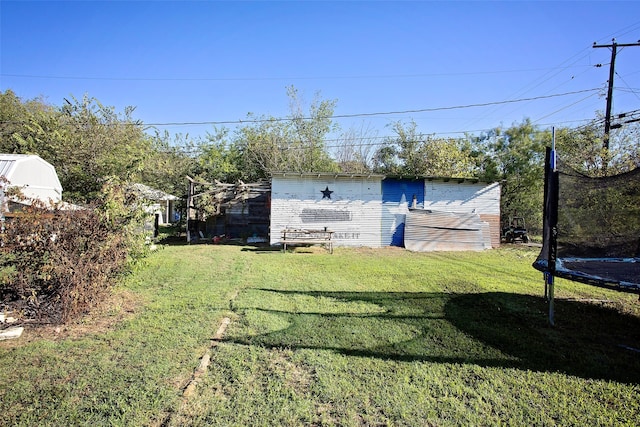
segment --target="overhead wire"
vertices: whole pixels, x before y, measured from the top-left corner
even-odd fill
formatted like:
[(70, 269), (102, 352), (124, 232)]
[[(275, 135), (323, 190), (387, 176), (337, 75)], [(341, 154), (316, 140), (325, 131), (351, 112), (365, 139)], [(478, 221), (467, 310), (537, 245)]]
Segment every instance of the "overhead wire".
[[(570, 64), (565, 66), (565, 64), (572, 60), (572, 59), (580, 54), (587, 49), (583, 49), (579, 53), (574, 55), (557, 66), (551, 69), (551, 71), (544, 74), (530, 83), (526, 85), (521, 89), (513, 93), (509, 98), (514, 98), (521, 97), (535, 89), (561, 73), (589, 55), (583, 55)], [(472, 124), (478, 121), (485, 119), (499, 111), (499, 106), (486, 112), (485, 115), (469, 122), (466, 124)]]
[[(585, 99), (592, 97), (599, 88), (592, 88), (575, 91), (527, 98), (452, 106), (396, 111), (364, 113), (347, 114), (326, 116), (321, 118), (337, 119), (359, 117), (368, 117), (382, 115), (404, 114), (420, 112), (430, 112), (480, 107), (530, 101), (560, 97), (577, 94), (591, 92)], [(141, 125), (148, 129), (156, 127), (171, 126), (221, 125), (226, 125), (235, 124), (239, 125), (253, 123), (278, 122), (297, 120), (313, 120), (314, 117), (284, 117), (276, 118), (272, 117), (268, 118), (237, 120), (228, 120), (193, 122), (168, 122), (146, 123), (137, 121), (136, 123)], [(435, 136), (468, 134), (480, 132), (486, 132), (491, 129), (474, 129), (472, 130), (466, 130), (425, 134), (429, 136)], [(370, 136), (359, 138), (365, 140), (380, 139), (388, 139), (393, 137), (387, 136)], [(18, 124), (23, 122), (5, 121), (0, 121), (1, 124)], [(340, 138), (332, 141), (354, 140), (358, 138)], [(536, 121), (539, 121), (549, 116), (548, 115)]]
[(533, 68), (535, 69), (511, 70), (483, 71), (458, 72), (436, 73), (407, 74), (389, 75), (358, 75), (336, 76), (312, 76), (308, 77), (296, 76), (249, 77), (178, 77), (174, 78), (166, 77), (114, 77), (92, 76), (37, 75), (4, 73), (0, 73), (0, 76), (7, 77), (41, 79), (64, 80), (86, 80), (109, 81), (147, 81), (151, 82), (176, 81), (198, 82), (217, 81), (272, 81), (283, 80), (287, 81), (296, 80), (318, 80), (385, 79), (413, 78), (448, 76), (465, 76), (514, 73), (541, 71), (547, 70), (547, 68)]
[[(562, 93), (525, 98), (479, 103), (451, 106), (416, 109), (396, 111), (344, 114), (325, 116), (320, 117), (323, 118), (334, 119), (366, 117), (385, 115), (405, 114), (431, 112), (461, 109), (483, 107), (495, 105), (507, 104), (553, 98), (571, 95), (598, 91), (600, 88), (592, 88)], [(193, 122), (175, 122), (145, 123), (149, 126), (186, 126), (209, 125), (243, 124), (248, 123), (254, 123), (277, 122), (299, 120), (310, 120), (315, 118), (306, 116), (304, 117), (288, 117), (284, 118), (280, 117), (238, 120), (205, 121)]]
[(615, 73), (618, 78), (622, 81), (627, 88), (628, 90), (629, 88), (628, 92), (634, 94), (640, 101), (640, 96), (637, 91), (632, 89), (623, 77), (616, 71)]
[[(397, 139), (397, 135), (388, 135), (384, 136), (347, 137), (324, 139), (321, 141), (325, 149), (334, 149), (370, 147), (377, 147), (381, 146), (387, 142)], [(595, 120), (575, 120), (542, 124), (539, 125), (547, 127), (571, 123), (584, 123), (571, 129), (575, 130), (585, 128), (593, 124), (603, 123), (604, 119)], [(472, 131), (463, 131), (443, 133), (425, 134), (421, 134), (421, 141), (431, 138), (437, 139), (443, 135), (454, 134), (469, 134), (472, 132), (487, 132), (491, 129), (480, 129)], [(281, 148), (284, 150), (310, 150), (315, 147), (303, 146), (293, 146), (291, 141), (284, 140), (280, 143), (286, 146)], [(202, 151), (202, 147), (197, 147), (189, 146), (187, 150), (181, 150), (182, 153), (189, 154), (200, 154)], [(172, 148), (182, 148), (179, 145)], [(353, 141), (365, 141), (357, 143)], [(377, 142), (372, 140), (378, 140)]]
[[(545, 83), (567, 69), (570, 68), (580, 61), (589, 56), (593, 46), (590, 46), (582, 49), (578, 52), (564, 61), (556, 67), (552, 68), (550, 72), (544, 74), (530, 83), (526, 85), (520, 90), (515, 92), (511, 97), (521, 97)], [(600, 39), (600, 41), (616, 36), (620, 37), (637, 30), (640, 26), (640, 20), (623, 28), (611, 34)], [(487, 118), (491, 115), (496, 113), (501, 108), (498, 106), (486, 112), (484, 116), (475, 119), (465, 124), (465, 126)], [(571, 61), (573, 61), (567, 67), (563, 66)], [(589, 66), (587, 71), (592, 69), (593, 66)], [(512, 110), (509, 114), (513, 114), (516, 110)], [(555, 90), (558, 86), (549, 90), (550, 91)], [(557, 72), (552, 73), (553, 70), (557, 70)], [(597, 64), (601, 66), (603, 64)]]
[(563, 107), (533, 121), (531, 122), (535, 123), (552, 116), (556, 114), (582, 102), (596, 95), (592, 93), (585, 97)]

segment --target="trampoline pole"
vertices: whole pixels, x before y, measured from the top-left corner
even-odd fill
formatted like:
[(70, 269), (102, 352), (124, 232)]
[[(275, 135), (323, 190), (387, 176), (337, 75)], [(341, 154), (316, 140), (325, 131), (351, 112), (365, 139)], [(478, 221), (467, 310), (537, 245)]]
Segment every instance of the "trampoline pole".
[(555, 326), (554, 305), (554, 278), (552, 274), (547, 273), (545, 282), (548, 287), (548, 298), (549, 318), (549, 322), (551, 326)]
[[(545, 284), (548, 299), (549, 323), (552, 327), (555, 326), (554, 305), (554, 279), (553, 272), (555, 272), (556, 253), (557, 247), (557, 207), (557, 192), (551, 199), (555, 198), (556, 202), (554, 207), (555, 211), (555, 215), (550, 215), (553, 220), (551, 220), (550, 238), (552, 243), (549, 250), (549, 265), (550, 271), (546, 273)], [(549, 161), (550, 161), (550, 172), (549, 177), (553, 176), (553, 172), (556, 172), (556, 142), (555, 127), (552, 127), (552, 144)]]

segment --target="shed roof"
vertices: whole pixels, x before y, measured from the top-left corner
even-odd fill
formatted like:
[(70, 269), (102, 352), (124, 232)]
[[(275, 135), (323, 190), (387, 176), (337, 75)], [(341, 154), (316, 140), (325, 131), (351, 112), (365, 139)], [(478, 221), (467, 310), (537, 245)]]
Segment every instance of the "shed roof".
[(450, 177), (442, 176), (420, 175), (415, 176), (401, 175), (386, 175), (385, 178), (404, 179), (424, 180), (429, 181), (449, 182), (466, 183), (478, 183), (493, 184), (499, 181), (482, 179), (475, 177)]
[(60, 201), (62, 192), (62, 187), (54, 166), (49, 163), (37, 155), (19, 154), (0, 154), (0, 175), (6, 179), (11, 187), (16, 187), (21, 188), (26, 197), (38, 199), (45, 201), (49, 199), (56, 201)]
[(160, 190), (155, 189), (143, 184), (137, 183), (129, 184), (128, 188), (137, 195), (146, 199), (150, 201), (158, 201), (179, 200), (179, 197), (169, 194)]
[(272, 176), (293, 177), (297, 176), (310, 178), (314, 177), (321, 178), (333, 177), (334, 178), (379, 178), (384, 180), (388, 178), (399, 179), (418, 180), (465, 183), (481, 183), (492, 184), (498, 181), (485, 180), (473, 177), (448, 177), (440, 176), (418, 175), (414, 176), (402, 175), (390, 175), (370, 173), (351, 173), (315, 172), (289, 172), (280, 171), (271, 173)]
[(346, 173), (324, 172), (288, 172), (281, 171), (277, 172), (272, 172), (271, 175), (274, 176), (278, 176), (287, 177), (285, 176), (296, 177), (294, 176), (313, 178), (313, 177), (322, 178), (332, 177), (335, 178), (377, 178), (384, 179), (385, 175), (380, 174), (368, 173)]
[(6, 154), (0, 153), (0, 175), (9, 178), (23, 163), (36, 162), (40, 164), (45, 168), (50, 169), (55, 175), (55, 167), (37, 155), (21, 154)]

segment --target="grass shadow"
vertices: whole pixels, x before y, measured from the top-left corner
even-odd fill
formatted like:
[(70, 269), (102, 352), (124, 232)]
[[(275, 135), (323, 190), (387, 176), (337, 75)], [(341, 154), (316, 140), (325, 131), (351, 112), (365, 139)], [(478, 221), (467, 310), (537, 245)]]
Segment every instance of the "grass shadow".
[(460, 331), (521, 360), (521, 368), (540, 371), (558, 371), (585, 378), (594, 378), (631, 383), (640, 383), (640, 318), (603, 303), (556, 299), (556, 327), (549, 326), (547, 315), (548, 306), (544, 299), (536, 296), (495, 292), (475, 295), (457, 295), (448, 302), (445, 315)]
[[(640, 344), (640, 318), (600, 304), (563, 300), (557, 300), (556, 307), (558, 326), (553, 328), (548, 325), (546, 315), (547, 305), (542, 297), (504, 293), (464, 293), (326, 292), (302, 292), (265, 289), (249, 289), (237, 299), (234, 309), (242, 315), (254, 333), (228, 337), (231, 342), (277, 348), (332, 350), (340, 354), (403, 361), (423, 361), (439, 363), (461, 363), (549, 372), (561, 372), (579, 377), (609, 380), (627, 383), (640, 383)], [(262, 326), (267, 324), (278, 325), (271, 328)]]

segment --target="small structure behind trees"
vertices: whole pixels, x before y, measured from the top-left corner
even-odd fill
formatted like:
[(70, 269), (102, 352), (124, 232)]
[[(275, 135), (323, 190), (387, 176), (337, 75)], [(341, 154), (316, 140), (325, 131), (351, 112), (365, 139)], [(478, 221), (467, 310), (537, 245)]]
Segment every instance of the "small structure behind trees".
[[(14, 205), (27, 203), (31, 200), (39, 200), (42, 204), (50, 205), (62, 201), (62, 188), (54, 166), (35, 155), (11, 154), (0, 154), (0, 176), (4, 182), (0, 185), (2, 200), (2, 209), (11, 211)], [(20, 192), (23, 197), (19, 199), (10, 197), (5, 201), (5, 193)]]
[(218, 181), (209, 182), (192, 178), (187, 175), (188, 187), (186, 218), (186, 234), (187, 242), (196, 242), (200, 240), (229, 239), (247, 239), (251, 241), (266, 241), (269, 234), (269, 218), (271, 185), (267, 180), (254, 183), (245, 183), (241, 181), (231, 184)]

